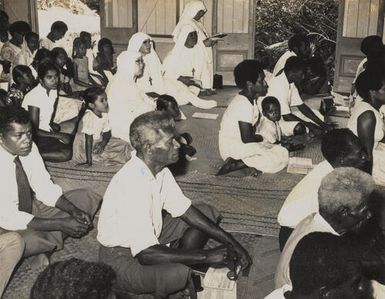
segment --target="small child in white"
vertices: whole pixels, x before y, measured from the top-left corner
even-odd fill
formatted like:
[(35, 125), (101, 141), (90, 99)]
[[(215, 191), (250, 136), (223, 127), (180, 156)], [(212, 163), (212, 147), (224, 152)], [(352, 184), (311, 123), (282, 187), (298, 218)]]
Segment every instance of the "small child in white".
[(105, 91), (100, 87), (90, 87), (84, 91), (84, 98), (87, 110), (80, 122), (73, 146), (73, 160), (80, 163), (79, 166), (84, 166), (88, 167), (92, 166), (93, 162), (100, 162), (103, 166), (121, 164), (126, 163), (131, 157), (131, 153), (132, 149), (127, 142), (117, 138), (111, 137), (111, 130), (107, 113), (109, 108)]
[[(275, 144), (280, 144), (286, 148), (290, 151), (294, 151), (303, 149), (305, 145), (299, 144), (295, 145), (288, 141), (289, 140), (282, 139), (282, 133), (281, 128), (279, 122), (281, 119), (280, 103), (279, 103), (278, 99), (272, 96), (268, 96), (263, 99), (261, 104), (262, 110), (262, 114), (256, 124), (256, 134), (261, 135), (263, 138), (264, 142)], [(303, 127), (302, 131), (306, 129)], [(297, 125), (303, 125), (299, 124)]]

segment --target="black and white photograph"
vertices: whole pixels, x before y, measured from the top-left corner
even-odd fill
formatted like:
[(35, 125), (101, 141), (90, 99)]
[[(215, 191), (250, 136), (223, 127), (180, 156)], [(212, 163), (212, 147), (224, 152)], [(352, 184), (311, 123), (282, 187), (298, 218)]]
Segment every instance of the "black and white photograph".
[(0, 299), (385, 299), (385, 0), (0, 0)]

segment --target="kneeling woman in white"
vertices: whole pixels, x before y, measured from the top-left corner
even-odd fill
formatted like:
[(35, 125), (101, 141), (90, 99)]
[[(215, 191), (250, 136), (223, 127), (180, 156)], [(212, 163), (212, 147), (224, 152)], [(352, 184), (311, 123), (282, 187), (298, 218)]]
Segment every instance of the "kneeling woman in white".
[(144, 74), (137, 81), (139, 87), (146, 93), (155, 93), (159, 95), (166, 94), (173, 96), (175, 98), (179, 105), (184, 105), (190, 103), (198, 108), (207, 109), (213, 108), (217, 105), (216, 101), (210, 100), (205, 100), (201, 99), (188, 88), (183, 82), (172, 76), (163, 76), (163, 66), (154, 48), (153, 41), (150, 36), (139, 31), (132, 36), (129, 42), (127, 50), (139, 52), (143, 55), (143, 59), (145, 64)]
[[(256, 104), (256, 99), (260, 96), (264, 96), (267, 91), (267, 85), (264, 79), (265, 75), (258, 62), (254, 60), (245, 60), (236, 66), (234, 70), (234, 74), (236, 85), (242, 90), (233, 99), (224, 114), (221, 122), (219, 134), (219, 149), (221, 157), (225, 160), (227, 165), (230, 165), (224, 173), (241, 168), (243, 167), (235, 166), (241, 164), (236, 162), (238, 160), (244, 163), (247, 167), (254, 168), (260, 171), (270, 173), (275, 173), (287, 166), (289, 157), (287, 149), (278, 144), (272, 144), (264, 141), (261, 135), (256, 135), (255, 130), (255, 125), (260, 117), (260, 113)], [(229, 162), (233, 159), (233, 163)]]
[(124, 140), (130, 143), (129, 136), (129, 129), (132, 122), (136, 117), (143, 113), (155, 110), (156, 103), (145, 95), (138, 87), (136, 81), (143, 74), (144, 66), (142, 55), (138, 52), (123, 51), (117, 58), (117, 72), (108, 85), (106, 89), (107, 96), (109, 100), (109, 113), (108, 111), (112, 135), (113, 136)]

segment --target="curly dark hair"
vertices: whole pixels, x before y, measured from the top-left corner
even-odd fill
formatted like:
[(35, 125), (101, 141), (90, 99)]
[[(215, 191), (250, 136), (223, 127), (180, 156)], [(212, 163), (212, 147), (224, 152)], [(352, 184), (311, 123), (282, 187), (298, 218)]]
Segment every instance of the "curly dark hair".
[(249, 81), (255, 84), (261, 74), (263, 74), (263, 70), (261, 65), (258, 61), (254, 60), (244, 60), (235, 67), (234, 72), (233, 70), (235, 82), (238, 88), (242, 89), (246, 87), (246, 82)]
[(115, 273), (111, 267), (102, 263), (84, 261), (76, 258), (71, 259), (54, 263), (48, 266), (44, 271), (40, 273), (31, 290), (31, 299), (106, 299), (111, 292), (113, 282), (116, 277)]
[(308, 235), (301, 239), (295, 249), (290, 261), (290, 277), (292, 281), (293, 289), (297, 294), (310, 294), (322, 287), (326, 287), (330, 289), (338, 288), (342, 284), (352, 278), (355, 273), (361, 271), (357, 256), (353, 254), (354, 250), (340, 237), (327, 233), (316, 232)]
[(30, 121), (30, 117), (28, 112), (23, 108), (19, 106), (10, 105), (12, 106), (8, 106), (0, 107), (0, 133), (5, 133), (9, 130), (10, 126), (11, 123), (26, 124)]

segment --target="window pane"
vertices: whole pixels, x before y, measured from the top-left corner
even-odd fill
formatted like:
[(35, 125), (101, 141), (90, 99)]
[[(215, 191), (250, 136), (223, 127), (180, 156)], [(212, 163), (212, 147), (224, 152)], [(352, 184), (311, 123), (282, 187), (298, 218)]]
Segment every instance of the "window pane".
[(132, 0), (105, 0), (105, 27), (124, 28), (133, 28), (133, 20), (132, 15), (133, 17), (132, 6)]

